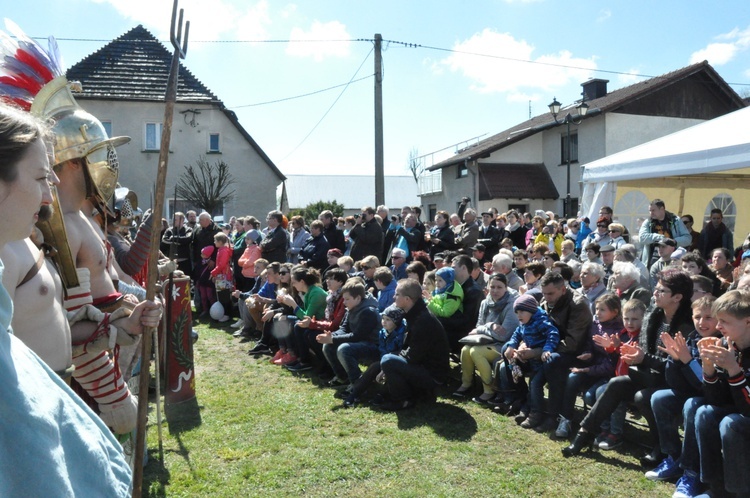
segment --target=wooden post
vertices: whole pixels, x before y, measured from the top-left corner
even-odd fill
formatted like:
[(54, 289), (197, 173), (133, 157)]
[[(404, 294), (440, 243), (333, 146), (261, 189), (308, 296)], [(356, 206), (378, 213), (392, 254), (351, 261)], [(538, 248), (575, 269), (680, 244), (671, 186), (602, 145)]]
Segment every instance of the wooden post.
[[(174, 0), (171, 22), (171, 39), (174, 50), (166, 91), (166, 101), (155, 190), (152, 216), (154, 220), (161, 220), (165, 197), (166, 179), (173, 117), (179, 74), (179, 60), (186, 56), (189, 27), (189, 20), (185, 26), (185, 36), (181, 46), (183, 12), (180, 8), (179, 25), (175, 34), (178, 0)], [(142, 339), (142, 351), (138, 401), (138, 420), (136, 436), (134, 472), (133, 477), (133, 498), (142, 497), (143, 464), (146, 430), (148, 418), (148, 397), (150, 374), (150, 362), (154, 329), (149, 327), (144, 332)], [(147, 282), (147, 300), (155, 300), (158, 271), (159, 237), (152, 236), (150, 245)]]

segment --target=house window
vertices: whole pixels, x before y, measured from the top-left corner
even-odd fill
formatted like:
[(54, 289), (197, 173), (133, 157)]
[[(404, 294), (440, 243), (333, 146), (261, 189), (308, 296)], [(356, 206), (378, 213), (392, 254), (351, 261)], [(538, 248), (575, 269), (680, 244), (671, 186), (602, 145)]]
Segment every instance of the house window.
[(220, 152), (220, 133), (210, 133), (209, 136), (208, 152), (213, 153)]
[(107, 120), (107, 121), (102, 120), (101, 122), (103, 126), (108, 137), (112, 138), (112, 122)]
[(144, 151), (157, 151), (160, 149), (162, 130), (163, 128), (162, 123), (153, 122), (145, 124), (144, 135)]
[[(571, 133), (569, 137), (570, 141), (570, 159), (571, 163), (578, 162), (578, 137), (577, 133)], [(568, 144), (568, 135), (561, 135), (561, 158), (560, 165), (566, 165), (568, 160), (567, 154), (568, 150), (567, 146)]]
[(433, 221), (437, 213), (437, 209), (436, 204), (429, 204), (428, 207), (428, 221), (431, 222)]
[(462, 178), (466, 178), (468, 175), (468, 169), (466, 165), (459, 165), (457, 168), (457, 177), (458, 179)]

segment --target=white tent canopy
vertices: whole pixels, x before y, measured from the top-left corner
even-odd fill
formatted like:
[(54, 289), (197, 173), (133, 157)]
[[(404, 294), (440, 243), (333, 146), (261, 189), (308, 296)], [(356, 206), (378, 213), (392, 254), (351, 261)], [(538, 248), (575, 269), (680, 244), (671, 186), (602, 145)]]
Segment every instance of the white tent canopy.
[[(682, 188), (681, 201), (684, 197), (686, 188), (705, 188), (709, 183), (717, 187), (717, 179), (730, 180), (722, 173), (750, 167), (750, 107), (748, 107), (606, 157), (584, 165), (582, 177), (584, 188), (582, 202), (583, 214), (592, 218), (602, 205), (614, 206), (617, 193), (617, 183), (627, 182), (630, 186), (655, 186), (658, 182), (645, 180), (669, 177), (694, 177), (691, 185), (683, 182), (666, 182), (666, 188)], [(745, 180), (747, 172), (732, 171), (732, 173), (742, 173)], [(696, 221), (696, 230), (700, 225)]]

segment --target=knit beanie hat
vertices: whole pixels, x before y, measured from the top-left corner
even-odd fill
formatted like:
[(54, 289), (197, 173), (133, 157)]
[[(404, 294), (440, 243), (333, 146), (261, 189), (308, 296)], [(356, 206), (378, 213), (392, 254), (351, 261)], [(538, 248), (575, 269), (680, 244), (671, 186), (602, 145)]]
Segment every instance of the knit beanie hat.
[(441, 293), (445, 292), (449, 289), (454, 282), (455, 278), (455, 271), (450, 267), (444, 267), (437, 270), (436, 275), (445, 281), (446, 285), (443, 289), (435, 289), (436, 293)]
[(532, 296), (528, 294), (524, 294), (517, 299), (514, 304), (514, 311), (527, 311), (533, 314), (537, 311), (538, 307), (537, 300)]
[(201, 252), (201, 256), (206, 259), (211, 258), (214, 252), (215, 246), (211, 245), (212, 246), (207, 246), (202, 249)]
[(405, 314), (404, 310), (398, 307), (394, 304), (387, 307), (382, 313), (383, 316), (386, 316), (392, 320), (396, 325), (400, 324)]
[(259, 231), (255, 229), (250, 229), (252, 230), (247, 231), (245, 235), (245, 239), (247, 240), (248, 239), (252, 240), (257, 245), (261, 236)]

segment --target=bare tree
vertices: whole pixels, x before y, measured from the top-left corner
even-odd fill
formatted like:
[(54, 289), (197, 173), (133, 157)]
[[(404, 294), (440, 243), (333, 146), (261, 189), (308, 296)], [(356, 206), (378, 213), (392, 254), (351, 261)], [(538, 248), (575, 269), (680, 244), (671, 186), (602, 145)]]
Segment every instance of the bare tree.
[(184, 165), (185, 172), (180, 178), (177, 185), (176, 194), (191, 204), (208, 212), (214, 214), (228, 201), (233, 198), (235, 191), (229, 189), (235, 182), (229, 170), (229, 165), (220, 160), (214, 164), (207, 162), (205, 156), (200, 156), (195, 165)]
[(420, 156), (417, 148), (413, 147), (409, 152), (408, 167), (414, 178), (415, 182), (419, 182), (419, 177), (423, 174), (425, 169), (424, 162), (424, 157)]

